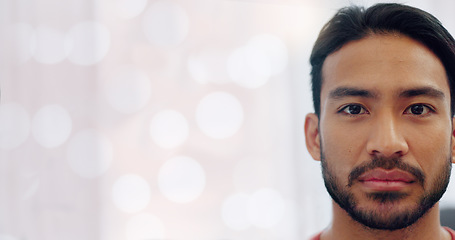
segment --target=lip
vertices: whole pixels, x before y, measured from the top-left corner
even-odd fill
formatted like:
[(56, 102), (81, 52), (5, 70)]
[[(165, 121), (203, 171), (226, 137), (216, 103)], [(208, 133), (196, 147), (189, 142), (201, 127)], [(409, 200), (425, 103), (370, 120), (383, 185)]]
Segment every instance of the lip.
[(400, 191), (416, 182), (416, 178), (411, 174), (407, 172), (398, 169), (386, 170), (381, 168), (377, 168), (367, 172), (358, 177), (358, 181), (366, 188), (372, 191)]

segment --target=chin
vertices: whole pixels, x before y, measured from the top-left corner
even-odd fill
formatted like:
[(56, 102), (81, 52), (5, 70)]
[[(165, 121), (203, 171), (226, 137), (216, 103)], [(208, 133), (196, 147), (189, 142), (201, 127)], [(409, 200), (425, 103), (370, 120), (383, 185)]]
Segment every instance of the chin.
[[(392, 193), (391, 198), (387, 199), (383, 196), (373, 199), (369, 198), (364, 201), (368, 203), (363, 206), (358, 205), (347, 211), (350, 216), (356, 221), (365, 226), (372, 229), (393, 231), (406, 228), (414, 224), (422, 217), (433, 207), (435, 203), (423, 200), (423, 196), (420, 200), (413, 199), (409, 196), (400, 194), (397, 196)], [(424, 203), (424, 205), (420, 204)]]

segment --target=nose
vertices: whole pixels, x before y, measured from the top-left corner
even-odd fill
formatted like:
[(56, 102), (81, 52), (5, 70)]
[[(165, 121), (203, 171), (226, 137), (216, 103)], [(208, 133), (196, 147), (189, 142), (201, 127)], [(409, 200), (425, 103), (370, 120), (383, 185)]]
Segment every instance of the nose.
[(374, 155), (382, 155), (385, 157), (390, 157), (393, 155), (402, 156), (408, 153), (409, 147), (407, 142), (402, 133), (402, 129), (400, 129), (399, 122), (390, 115), (378, 119), (372, 124), (369, 139), (367, 145), (367, 150), (369, 154)]

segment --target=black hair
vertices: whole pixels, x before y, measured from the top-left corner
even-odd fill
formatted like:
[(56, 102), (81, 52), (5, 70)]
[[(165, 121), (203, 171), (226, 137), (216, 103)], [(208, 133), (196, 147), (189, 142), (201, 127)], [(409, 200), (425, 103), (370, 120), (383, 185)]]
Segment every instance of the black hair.
[(312, 80), (313, 101), (315, 112), (319, 117), (320, 113), (320, 98), (322, 82), (322, 66), (327, 56), (343, 47), (347, 43), (355, 40), (359, 40), (369, 35), (376, 34), (402, 34), (422, 43), (434, 53), (440, 60), (445, 68), (449, 83), (451, 98), (451, 113), (453, 118), (454, 113), (455, 73), (455, 40), (443, 26), (439, 20), (429, 13), (417, 8), (400, 4), (392, 3), (386, 4), (376, 4), (366, 9), (358, 6), (350, 6), (339, 10), (334, 16), (322, 29), (316, 41), (311, 54), (310, 61), (312, 68), (311, 72)]

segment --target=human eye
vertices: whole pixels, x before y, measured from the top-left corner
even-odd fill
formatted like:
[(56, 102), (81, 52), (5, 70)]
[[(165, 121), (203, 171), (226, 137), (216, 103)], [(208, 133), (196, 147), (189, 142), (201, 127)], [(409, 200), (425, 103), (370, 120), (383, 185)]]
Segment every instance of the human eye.
[(405, 110), (404, 114), (410, 114), (420, 116), (424, 116), (432, 113), (436, 111), (431, 107), (425, 104), (414, 104), (410, 106)]
[(339, 113), (350, 115), (358, 115), (367, 114), (368, 112), (362, 105), (358, 104), (348, 104), (343, 106), (338, 110), (338, 114)]

